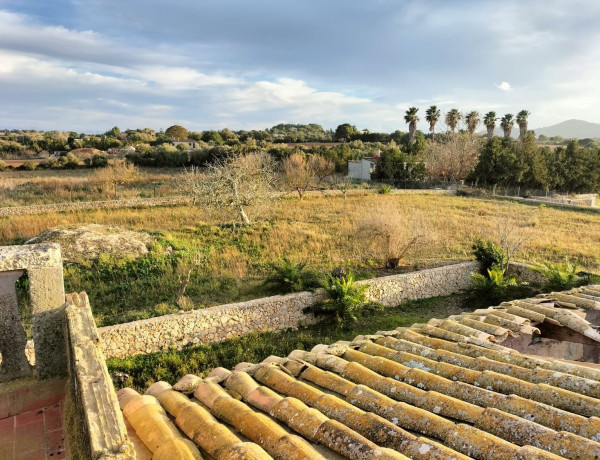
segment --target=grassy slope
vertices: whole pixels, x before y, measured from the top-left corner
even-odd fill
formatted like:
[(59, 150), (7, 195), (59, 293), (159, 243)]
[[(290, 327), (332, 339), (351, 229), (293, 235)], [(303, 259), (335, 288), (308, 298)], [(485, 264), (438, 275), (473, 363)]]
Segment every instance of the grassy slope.
[[(88, 291), (99, 326), (168, 313), (179, 309), (173, 304), (177, 291), (177, 267), (196, 248), (202, 256), (201, 270), (193, 277), (187, 293), (197, 308), (258, 297), (268, 294), (261, 283), (268, 270), (268, 264), (285, 255), (291, 259), (307, 261), (311, 268), (324, 271), (338, 265), (349, 266), (363, 277), (385, 274), (360, 249), (370, 236), (359, 233), (361, 221), (368, 221), (387, 213), (395, 213), (400, 222), (418, 213), (429, 236), (427, 242), (407, 254), (404, 270), (441, 264), (471, 258), (471, 243), (478, 236), (493, 236), (497, 223), (496, 216), (500, 210), (509, 210), (523, 232), (529, 233), (529, 240), (516, 259), (528, 261), (560, 261), (566, 256), (590, 271), (600, 271), (600, 215), (579, 211), (563, 210), (474, 198), (424, 195), (374, 195), (350, 198), (345, 202), (339, 197), (283, 200), (269, 222), (244, 229), (219, 226), (198, 208), (190, 206), (160, 208), (105, 210), (0, 218), (0, 244), (18, 243), (50, 227), (80, 223), (100, 223), (122, 225), (132, 229), (146, 230), (158, 235), (162, 242), (146, 259), (134, 264), (122, 264), (108, 260), (90, 266), (68, 265), (65, 273), (67, 290)], [(173, 256), (165, 255), (164, 248), (171, 246), (175, 251)]]

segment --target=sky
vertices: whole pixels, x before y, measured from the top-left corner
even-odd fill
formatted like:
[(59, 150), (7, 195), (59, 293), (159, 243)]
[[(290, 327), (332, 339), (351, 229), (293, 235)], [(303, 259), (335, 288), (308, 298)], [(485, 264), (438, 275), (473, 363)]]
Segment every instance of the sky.
[(499, 115), (530, 110), (530, 127), (545, 126), (574, 118), (600, 123), (600, 2), (596, 0), (363, 0), (169, 0), (0, 0), (0, 128), (103, 132), (116, 125), (122, 129), (148, 127), (159, 130), (177, 123), (193, 130), (222, 129), (263, 129), (279, 123), (319, 123), (329, 129), (346, 122), (373, 131), (407, 130), (403, 112), (410, 106), (420, 107), (421, 129), (426, 130), (425, 109), (434, 103), (444, 112), (456, 107), (462, 112), (495, 110)]

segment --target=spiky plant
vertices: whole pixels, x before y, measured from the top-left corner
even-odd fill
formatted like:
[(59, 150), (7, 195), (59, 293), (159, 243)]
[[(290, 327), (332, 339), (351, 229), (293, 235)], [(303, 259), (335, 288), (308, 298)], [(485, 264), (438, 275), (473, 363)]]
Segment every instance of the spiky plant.
[(352, 273), (350, 273), (346, 276), (337, 278), (329, 275), (326, 281), (323, 285), (328, 297), (326, 300), (309, 308), (316, 313), (327, 313), (334, 314), (338, 325), (347, 326), (357, 322), (365, 313), (380, 311), (384, 308), (380, 303), (373, 302), (369, 302), (366, 297), (369, 286), (365, 284), (357, 284)]

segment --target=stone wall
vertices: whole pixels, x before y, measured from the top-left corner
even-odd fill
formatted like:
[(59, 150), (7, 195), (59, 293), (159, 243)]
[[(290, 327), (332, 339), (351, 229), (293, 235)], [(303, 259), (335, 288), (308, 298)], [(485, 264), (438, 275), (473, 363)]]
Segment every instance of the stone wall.
[[(109, 209), (143, 207), (164, 206), (171, 206), (191, 204), (192, 200), (189, 197), (181, 196), (168, 197), (99, 201), (47, 204), (26, 206), (0, 207), (0, 217), (23, 215), (41, 214), (53, 212), (72, 212), (97, 209)], [(456, 195), (456, 190), (405, 189), (395, 189), (390, 193), (395, 194), (422, 194), (445, 195)], [(322, 197), (341, 196), (342, 192), (338, 190), (313, 190), (305, 192), (305, 197)], [(378, 193), (378, 189), (352, 189), (347, 191), (347, 196), (361, 196)], [(286, 198), (292, 198), (297, 197), (296, 192), (291, 191), (281, 193), (279, 197)]]
[(99, 343), (99, 339), (86, 293), (68, 295), (64, 310), (65, 314), (64, 328), (68, 353), (68, 368), (69, 374), (68, 389), (65, 402), (65, 435), (71, 458), (126, 460), (136, 459), (134, 448), (127, 435), (127, 431), (108, 370)]
[(155, 198), (100, 201), (80, 202), (51, 204), (24, 206), (4, 207), (0, 208), (0, 217), (23, 215), (40, 214), (54, 212), (68, 212), (97, 209), (106, 209), (159, 206), (170, 206), (190, 203), (192, 201), (185, 197), (179, 196), (175, 197)]
[[(137, 354), (155, 352), (171, 348), (180, 349), (187, 345), (193, 345), (217, 342), (259, 331), (275, 331), (314, 323), (319, 320), (311, 314), (304, 314), (303, 309), (324, 298), (322, 292), (302, 292), (283, 296), (276, 296), (169, 315), (102, 328), (98, 329), (103, 345), (104, 354), (107, 358), (128, 356)], [(467, 262), (405, 274), (389, 276), (360, 282), (370, 285), (368, 293), (369, 298), (380, 302), (387, 306), (394, 306), (407, 299), (416, 299), (454, 294), (469, 287), (471, 282), (470, 274), (479, 270), (479, 262)]]

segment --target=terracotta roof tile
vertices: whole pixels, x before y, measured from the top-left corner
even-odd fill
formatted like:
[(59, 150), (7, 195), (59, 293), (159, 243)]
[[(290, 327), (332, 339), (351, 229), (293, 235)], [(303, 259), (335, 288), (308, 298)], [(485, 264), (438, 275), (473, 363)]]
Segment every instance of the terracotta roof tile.
[(550, 322), (600, 341), (596, 328), (575, 311), (561, 307), (566, 305), (588, 312), (600, 301), (599, 285), (505, 304), (423, 324), (357, 337), (353, 341), (317, 346), (311, 351), (294, 350), (287, 358), (273, 356), (258, 364), (241, 363), (232, 371), (218, 367), (205, 378), (187, 375), (172, 387), (163, 381), (151, 386), (143, 397), (129, 389), (119, 391), (119, 400), (126, 419), (156, 458), (201, 458), (198, 448), (214, 459), (315, 459), (326, 458), (385, 459), (415, 458), (420, 459), (517, 459), (600, 458), (600, 369), (522, 354), (501, 344), (509, 337), (540, 334), (539, 323)]

